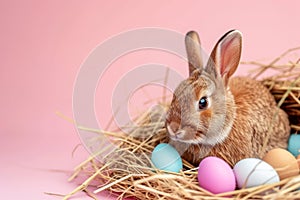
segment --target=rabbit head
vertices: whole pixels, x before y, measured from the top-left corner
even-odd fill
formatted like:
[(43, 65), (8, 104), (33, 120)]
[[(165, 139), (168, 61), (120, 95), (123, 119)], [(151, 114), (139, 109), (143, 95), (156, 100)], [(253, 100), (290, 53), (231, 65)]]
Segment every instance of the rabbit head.
[(174, 92), (172, 101), (166, 117), (166, 126), (168, 134), (171, 140), (188, 144), (215, 145), (225, 140), (231, 129), (235, 116), (235, 103), (228, 84), (230, 78), (237, 68), (240, 60), (241, 52), (241, 33), (235, 29), (225, 34), (216, 44), (205, 66), (204, 67), (201, 52), (200, 41), (197, 33), (193, 31), (188, 32), (186, 36), (185, 41), (189, 65), (189, 76), (185, 81), (181, 82)]

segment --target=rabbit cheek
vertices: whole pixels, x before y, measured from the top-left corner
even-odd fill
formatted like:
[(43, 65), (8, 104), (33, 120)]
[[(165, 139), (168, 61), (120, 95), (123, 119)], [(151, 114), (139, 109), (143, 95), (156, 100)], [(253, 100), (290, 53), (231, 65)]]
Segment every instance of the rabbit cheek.
[(212, 115), (212, 111), (209, 109), (205, 110), (200, 112), (200, 120), (203, 120), (207, 123), (210, 119)]
[[(209, 124), (211, 120), (212, 116), (212, 111), (210, 109), (206, 109), (208, 110), (201, 111), (199, 115), (201, 116), (199, 116), (200, 120), (200, 127), (202, 127), (202, 129), (207, 130), (209, 128)], [(205, 130), (204, 132), (206, 132)]]

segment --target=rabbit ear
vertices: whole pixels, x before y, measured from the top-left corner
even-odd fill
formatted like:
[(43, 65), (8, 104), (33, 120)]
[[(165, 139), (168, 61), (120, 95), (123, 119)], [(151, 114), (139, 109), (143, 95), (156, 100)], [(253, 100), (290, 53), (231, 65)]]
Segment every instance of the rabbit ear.
[(228, 32), (217, 42), (217, 43), (212, 52), (206, 68), (206, 71), (210, 74), (214, 75), (217, 78), (219, 75), (224, 80), (226, 87), (230, 77), (233, 75), (237, 68), (239, 64), (241, 55), (242, 40), (242, 36), (240, 32), (236, 30), (232, 30)]
[(203, 62), (201, 52), (201, 46), (199, 37), (196, 31), (191, 31), (187, 33), (185, 38), (185, 42), (187, 54), (189, 65), (189, 75), (191, 75), (195, 69), (200, 69), (201, 72), (203, 69)]

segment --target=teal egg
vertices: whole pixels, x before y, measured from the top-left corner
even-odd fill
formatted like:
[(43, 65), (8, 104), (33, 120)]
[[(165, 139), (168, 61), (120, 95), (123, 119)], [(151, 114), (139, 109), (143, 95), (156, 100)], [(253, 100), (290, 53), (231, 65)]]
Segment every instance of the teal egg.
[(174, 172), (178, 173), (183, 167), (182, 160), (179, 154), (175, 148), (170, 145), (165, 143), (160, 143), (162, 144), (157, 145), (154, 149), (151, 156), (151, 160), (154, 166), (158, 169), (170, 172)]
[(300, 134), (291, 134), (291, 135), (288, 142), (288, 151), (294, 155), (296, 158), (300, 153)]

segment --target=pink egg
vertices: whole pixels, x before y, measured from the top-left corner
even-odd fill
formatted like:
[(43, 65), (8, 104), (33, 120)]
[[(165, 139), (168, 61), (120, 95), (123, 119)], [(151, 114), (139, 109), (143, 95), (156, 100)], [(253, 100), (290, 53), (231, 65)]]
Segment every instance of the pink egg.
[(226, 162), (219, 158), (215, 157), (205, 157), (207, 158), (203, 159), (199, 165), (198, 174), (198, 180), (200, 187), (201, 187), (215, 194), (226, 192), (234, 191), (236, 187), (236, 183), (234, 174), (232, 169)]

